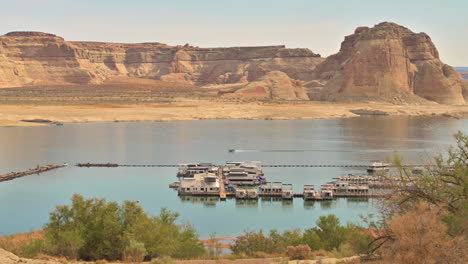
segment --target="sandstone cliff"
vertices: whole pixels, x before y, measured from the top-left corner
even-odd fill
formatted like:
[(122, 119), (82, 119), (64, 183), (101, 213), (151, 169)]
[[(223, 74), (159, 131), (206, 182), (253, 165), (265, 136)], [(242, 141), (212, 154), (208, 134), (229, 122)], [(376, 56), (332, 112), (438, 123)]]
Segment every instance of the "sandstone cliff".
[(451, 67), (440, 61), (438, 52), (428, 35), (424, 33), (415, 33), (406, 28), (393, 23), (384, 22), (371, 28), (365, 27), (357, 28), (353, 34), (345, 38), (338, 53), (329, 57), (321, 64), (316, 69), (317, 78), (319, 82), (309, 85), (313, 91), (313, 99), (330, 100), (382, 100), (391, 102), (410, 101), (418, 101), (420, 97), (440, 103), (455, 104), (461, 104), (465, 102), (462, 92), (463, 82), (458, 73)]
[(251, 98), (259, 99), (302, 100), (309, 100), (306, 89), (302, 84), (302, 82), (289, 78), (288, 75), (283, 72), (277, 71), (272, 71), (267, 74), (256, 81), (250, 83), (244, 87), (236, 91), (234, 95)]
[(292, 78), (308, 80), (312, 78), (315, 65), (323, 61), (321, 57), (307, 49), (289, 49), (282, 46), (215, 48), (199, 48), (188, 45), (182, 46), (170, 46), (158, 43), (125, 44), (90, 42), (69, 42), (60, 37), (50, 34), (38, 32), (12, 32), (0, 37), (0, 87), (9, 87), (29, 85), (71, 84), (97, 84), (116, 76), (134, 77), (186, 83), (200, 86), (214, 84), (220, 85), (229, 84), (245, 84), (258, 79), (271, 71), (282, 71)]

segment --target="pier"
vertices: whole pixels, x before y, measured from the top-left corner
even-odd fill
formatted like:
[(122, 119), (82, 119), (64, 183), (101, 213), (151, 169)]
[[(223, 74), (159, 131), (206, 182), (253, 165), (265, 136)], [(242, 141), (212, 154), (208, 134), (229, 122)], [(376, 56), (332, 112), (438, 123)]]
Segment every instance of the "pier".
[(28, 170), (20, 172), (13, 172), (1, 175), (0, 176), (0, 182), (12, 180), (17, 178), (26, 176), (28, 175), (37, 174), (51, 170), (59, 168), (65, 167), (68, 165), (64, 164), (62, 165), (47, 165)]
[[(275, 168), (365, 168), (369, 167), (369, 164), (262, 164), (262, 167)], [(76, 166), (83, 167), (183, 167), (183, 165), (177, 164), (127, 164), (105, 163), (77, 163)], [(415, 167), (423, 167), (423, 166), (427, 167), (427, 165), (403, 165), (402, 167), (410, 168)], [(390, 167), (396, 167), (398, 166), (392, 165), (387, 166)], [(218, 167), (223, 165), (212, 165)]]
[(219, 196), (221, 200), (225, 200), (227, 196), (225, 188), (224, 179), (223, 170), (221, 166), (218, 171), (219, 184), (220, 184)]
[[(330, 200), (340, 198), (383, 198), (389, 195), (384, 194), (355, 194), (335, 193), (332, 198), (327, 198), (320, 196), (313, 198), (307, 200), (321, 201)], [(207, 197), (212, 196), (219, 196), (221, 200), (225, 200), (227, 198), (237, 198), (234, 192), (224, 192), (224, 199), (221, 195), (221, 191), (219, 194), (199, 192), (195, 192), (191, 194), (185, 196)], [(274, 197), (279, 199), (283, 199), (281, 194), (263, 193), (258, 193), (259, 198), (268, 197)], [(303, 193), (294, 193), (293, 196), (295, 198), (303, 198)], [(252, 198), (246, 198), (244, 199), (252, 199)], [(253, 198), (254, 199), (259, 199), (257, 198)]]

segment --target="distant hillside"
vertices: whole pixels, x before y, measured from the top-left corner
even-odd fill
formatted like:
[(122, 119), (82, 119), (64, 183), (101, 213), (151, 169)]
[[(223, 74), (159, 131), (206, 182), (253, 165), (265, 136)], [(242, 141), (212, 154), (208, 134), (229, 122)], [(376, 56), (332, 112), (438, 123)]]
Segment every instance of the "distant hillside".
[(461, 73), (462, 77), (467, 80), (468, 80), (468, 67), (454, 67), (455, 69), (456, 70)]

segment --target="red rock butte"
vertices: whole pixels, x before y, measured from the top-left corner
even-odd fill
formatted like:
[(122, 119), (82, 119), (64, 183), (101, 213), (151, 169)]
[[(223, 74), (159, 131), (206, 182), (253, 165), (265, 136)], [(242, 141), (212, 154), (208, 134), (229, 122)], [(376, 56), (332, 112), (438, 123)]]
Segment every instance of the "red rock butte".
[(346, 36), (338, 53), (329, 57), (317, 67), (316, 74), (322, 85), (314, 87), (316, 96), (323, 100), (358, 100), (363, 99), (367, 100), (402, 101), (417, 101), (421, 98), (441, 103), (454, 104), (462, 104), (466, 102), (462, 92), (467, 89), (466, 83), (452, 67), (441, 62), (439, 58), (439, 53), (428, 35), (424, 33), (415, 33), (406, 28), (393, 23), (384, 22), (372, 28), (362, 27), (357, 28), (354, 34)]

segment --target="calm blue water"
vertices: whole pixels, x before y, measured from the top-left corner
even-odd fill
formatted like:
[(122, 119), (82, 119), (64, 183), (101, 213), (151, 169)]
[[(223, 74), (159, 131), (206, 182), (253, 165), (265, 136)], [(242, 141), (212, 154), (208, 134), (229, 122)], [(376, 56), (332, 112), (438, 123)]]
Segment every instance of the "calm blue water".
[[(420, 163), (435, 153), (441, 152), (454, 142), (452, 136), (457, 130), (468, 131), (468, 121), (437, 117), (360, 117), (348, 119), (268, 121), (264, 120), (222, 120), (171, 122), (67, 124), (62, 127), (34, 127), (0, 128), (0, 173), (23, 170), (39, 165), (67, 163), (71, 165), (80, 162), (113, 162), (123, 164), (174, 164), (194, 162), (211, 162), (220, 164), (226, 161), (261, 161), (266, 164), (354, 164), (376, 159), (384, 159), (398, 153), (404, 156), (409, 163)], [(341, 199), (330, 202), (305, 203), (300, 199), (288, 202), (266, 200), (252, 201), (218, 201), (212, 198), (182, 199), (167, 185), (176, 180), (176, 168), (80, 168), (72, 166), (38, 175), (34, 175), (7, 182), (0, 183), (0, 234), (9, 234), (41, 228), (56, 205), (67, 204), (73, 192), (89, 197), (103, 197), (109, 200), (139, 200), (147, 212), (157, 214), (162, 206), (180, 213), (180, 222), (191, 222), (204, 238), (213, 233), (220, 236), (238, 235), (245, 230), (307, 228), (311, 227), (319, 216), (334, 213), (344, 222), (351, 221), (358, 222), (361, 216), (376, 212), (375, 200), (361, 200)], [(303, 184), (323, 184), (338, 176), (361, 171), (341, 168), (264, 168), (268, 180), (292, 183), (296, 192), (301, 192)], [(247, 152), (227, 153), (229, 148), (251, 150)]]

